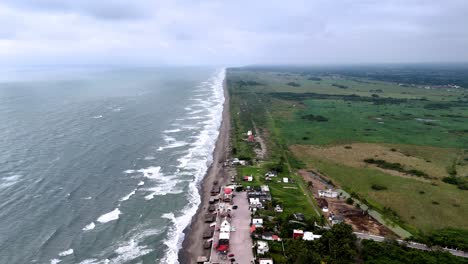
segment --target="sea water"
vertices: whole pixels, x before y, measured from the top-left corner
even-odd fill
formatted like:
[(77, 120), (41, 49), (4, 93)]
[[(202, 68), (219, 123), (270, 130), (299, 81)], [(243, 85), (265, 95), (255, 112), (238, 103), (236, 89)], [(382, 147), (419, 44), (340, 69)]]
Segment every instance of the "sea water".
[(94, 67), (36, 67), (0, 68), (0, 263), (177, 263), (177, 254), (183, 239), (183, 231), (195, 213), (200, 202), (198, 187), (210, 164), (221, 121), (224, 98), (222, 84), (225, 73), (223, 69), (206, 68)]

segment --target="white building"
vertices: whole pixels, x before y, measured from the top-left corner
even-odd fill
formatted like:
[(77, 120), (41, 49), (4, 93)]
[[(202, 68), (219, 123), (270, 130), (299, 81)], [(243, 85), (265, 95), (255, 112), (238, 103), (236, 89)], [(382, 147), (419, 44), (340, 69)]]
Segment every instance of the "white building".
[(274, 210), (276, 211), (274, 212), (281, 213), (283, 212), (283, 209), (278, 205), (277, 204)]
[(264, 259), (260, 258), (259, 260), (259, 264), (274, 264), (273, 260), (269, 258), (267, 260), (266, 258)]
[(269, 247), (267, 242), (265, 241), (257, 241), (257, 253), (258, 255), (262, 255), (268, 252), (269, 252)]
[(287, 178), (283, 178), (283, 183), (288, 183), (289, 181), (289, 179)]
[(249, 198), (249, 201), (250, 207), (256, 208), (258, 207), (262, 207), (262, 203), (261, 203), (259, 198)]
[(254, 227), (263, 227), (263, 219), (261, 218), (253, 218), (252, 220), (252, 224), (256, 226)]
[(304, 231), (303, 238), (301, 239), (308, 241), (312, 241), (316, 239), (318, 239), (322, 236), (320, 235), (315, 235), (311, 232), (306, 231), (305, 233)]
[(226, 218), (221, 222), (220, 228), (220, 232), (222, 233), (225, 232), (230, 232), (231, 230), (231, 226), (229, 222), (228, 222)]
[(268, 185), (262, 185), (261, 187), (261, 191), (264, 192), (269, 192), (270, 190)]
[(334, 198), (338, 197), (338, 192), (332, 190), (332, 189), (329, 189), (325, 190), (320, 190), (319, 189), (318, 194), (320, 198), (325, 197), (330, 198)]

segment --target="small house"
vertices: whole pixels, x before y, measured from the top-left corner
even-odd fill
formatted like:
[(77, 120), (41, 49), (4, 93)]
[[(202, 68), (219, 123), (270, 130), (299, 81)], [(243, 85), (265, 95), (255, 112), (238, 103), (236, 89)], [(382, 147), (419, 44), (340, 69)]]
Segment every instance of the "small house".
[(263, 227), (263, 219), (261, 218), (254, 218), (252, 219), (252, 223), (255, 227), (259, 228), (257, 227)]
[(251, 176), (244, 176), (243, 179), (245, 181), (252, 182), (253, 181), (253, 177)]
[(311, 232), (306, 231), (303, 236), (302, 239), (308, 241), (313, 241), (313, 240), (321, 238), (321, 235), (315, 235)]
[(261, 203), (259, 198), (249, 198), (249, 204), (251, 208), (261, 208), (263, 206), (262, 203)]
[(257, 241), (257, 253), (258, 255), (262, 255), (269, 252), (269, 247), (268, 242), (264, 241)]
[(261, 191), (264, 192), (269, 192), (270, 190), (268, 185), (262, 185), (261, 187)]
[(303, 230), (295, 229), (293, 231), (293, 239), (298, 239), (303, 237), (304, 235), (304, 234)]
[(273, 260), (270, 258), (260, 258), (259, 260), (259, 264), (274, 264)]
[(343, 222), (344, 220), (345, 219), (341, 216), (337, 215), (333, 215), (331, 218), (332, 225), (338, 224)]
[(283, 183), (288, 183), (289, 181), (289, 179), (287, 178), (283, 178), (282, 182), (283, 180)]
[(283, 211), (283, 210), (280, 205), (276, 205), (275, 209), (274, 207), (275, 212), (280, 213), (284, 212)]
[(325, 197), (330, 198), (334, 198), (338, 197), (338, 192), (332, 190), (332, 189), (329, 189), (325, 190), (320, 190), (319, 189), (318, 194), (320, 198)]
[(305, 217), (304, 214), (300, 213), (294, 213), (293, 215), (296, 220), (299, 221), (305, 221)]
[(277, 173), (273, 171), (270, 171), (266, 173), (265, 176), (266, 177), (273, 178), (271, 177), (276, 177), (277, 175)]

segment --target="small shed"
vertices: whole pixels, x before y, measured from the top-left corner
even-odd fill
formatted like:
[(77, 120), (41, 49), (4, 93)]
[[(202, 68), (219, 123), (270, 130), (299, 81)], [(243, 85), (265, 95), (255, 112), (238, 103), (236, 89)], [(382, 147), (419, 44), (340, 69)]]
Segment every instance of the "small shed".
[(304, 235), (304, 234), (303, 230), (295, 229), (293, 231), (293, 239), (298, 239), (303, 237)]
[(282, 181), (284, 182), (282, 183), (288, 183), (289, 181), (289, 179), (284, 177)]

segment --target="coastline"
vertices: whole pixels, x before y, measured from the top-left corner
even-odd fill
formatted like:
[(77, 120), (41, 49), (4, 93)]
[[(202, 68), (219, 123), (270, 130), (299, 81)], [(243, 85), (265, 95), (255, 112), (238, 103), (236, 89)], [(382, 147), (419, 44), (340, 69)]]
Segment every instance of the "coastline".
[(207, 207), (211, 195), (210, 194), (214, 181), (218, 181), (218, 185), (223, 185), (229, 177), (227, 175), (228, 171), (223, 165), (224, 161), (229, 157), (230, 151), (230, 135), (231, 123), (229, 107), (229, 99), (226, 80), (226, 76), (223, 82), (223, 89), (225, 98), (223, 107), (222, 120), (218, 137), (213, 154), (213, 161), (206, 174), (199, 188), (201, 203), (196, 213), (192, 218), (190, 225), (184, 230), (185, 237), (178, 254), (179, 262), (183, 264), (188, 263), (195, 263), (198, 256), (209, 254), (209, 250), (203, 249), (204, 240), (201, 238), (203, 233), (208, 226), (204, 221), (203, 214)]

